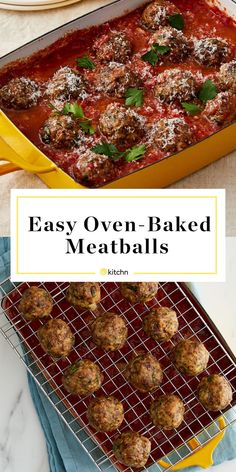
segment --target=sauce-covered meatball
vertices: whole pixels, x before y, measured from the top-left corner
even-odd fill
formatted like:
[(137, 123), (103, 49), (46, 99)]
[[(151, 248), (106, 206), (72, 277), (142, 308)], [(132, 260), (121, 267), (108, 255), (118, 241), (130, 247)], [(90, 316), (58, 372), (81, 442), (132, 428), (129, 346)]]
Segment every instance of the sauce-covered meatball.
[(128, 331), (124, 319), (120, 316), (115, 313), (111, 312), (106, 312), (96, 317), (96, 318), (91, 324), (90, 328), (93, 341), (96, 345), (107, 351), (112, 351), (117, 350), (122, 348), (127, 338)]
[(40, 328), (37, 333), (41, 345), (45, 352), (51, 356), (56, 358), (65, 357), (70, 353), (74, 344), (74, 336), (68, 324), (64, 320), (60, 319), (50, 319), (47, 323)]
[(96, 391), (101, 387), (104, 377), (99, 368), (96, 364), (86, 358), (85, 360), (81, 360), (69, 366), (65, 371), (63, 375), (62, 381), (63, 385), (67, 392), (76, 395), (83, 396), (92, 393)]
[(120, 289), (123, 296), (132, 303), (143, 303), (147, 302), (151, 300), (156, 296), (158, 289), (158, 283), (156, 282), (126, 282), (120, 284)]
[(228, 90), (233, 93), (236, 93), (236, 60), (223, 64), (220, 68), (219, 75), (218, 73), (218, 78), (219, 86), (221, 90)]
[(157, 30), (160, 26), (164, 26), (169, 24), (168, 20), (170, 16), (180, 13), (179, 9), (171, 2), (167, 0), (156, 0), (148, 5), (143, 11), (141, 19), (141, 23), (147, 28), (151, 30)]
[(139, 355), (130, 361), (125, 371), (125, 376), (132, 386), (138, 390), (142, 392), (150, 392), (154, 390), (161, 384), (163, 377), (162, 370), (159, 361), (150, 353)]
[(89, 423), (92, 427), (98, 431), (108, 432), (113, 431), (119, 428), (124, 419), (124, 411), (122, 403), (113, 396), (104, 397), (106, 396), (101, 396), (91, 400), (88, 407), (87, 414)]
[(153, 145), (164, 152), (172, 153), (181, 151), (188, 146), (192, 144), (193, 140), (192, 132), (190, 128), (183, 119), (179, 118), (163, 118), (156, 123), (151, 130), (151, 140)]
[(193, 54), (196, 61), (201, 64), (209, 67), (214, 66), (218, 66), (227, 59), (230, 53), (230, 47), (228, 43), (225, 39), (219, 38), (214, 38), (210, 37), (210, 38), (195, 39), (193, 43), (194, 47), (193, 50)]
[(97, 154), (90, 150), (88, 150), (83, 153), (75, 163), (72, 170), (74, 179), (84, 185), (91, 187), (98, 187), (103, 185), (108, 181), (112, 180), (114, 173), (114, 163), (111, 158), (104, 155)]
[(113, 444), (113, 452), (117, 460), (123, 464), (129, 467), (139, 468), (144, 467), (148, 459), (149, 455), (151, 451), (151, 443), (149, 439), (143, 436), (136, 432), (132, 431), (122, 433), (119, 437), (118, 436), (115, 440)]
[(50, 99), (55, 100), (59, 100), (63, 101), (68, 100), (79, 98), (84, 98), (86, 95), (85, 89), (85, 85), (84, 81), (82, 77), (77, 71), (72, 69), (68, 67), (63, 67), (56, 71), (51, 80), (47, 83), (46, 94)]
[(230, 404), (232, 400), (232, 390), (230, 385), (226, 378), (225, 379), (222, 375), (215, 374), (202, 378), (199, 384), (197, 393), (199, 400), (207, 410), (214, 411), (222, 410), (226, 408)]
[(185, 339), (179, 342), (171, 351), (171, 359), (177, 369), (182, 373), (189, 376), (195, 376), (199, 374), (206, 369), (209, 359), (209, 354), (203, 343), (197, 340)]
[(116, 103), (112, 103), (107, 106), (104, 112), (100, 116), (99, 123), (99, 127), (102, 134), (110, 141), (115, 144), (120, 145), (132, 145), (140, 141), (144, 134), (144, 128), (141, 117), (137, 113), (131, 109), (120, 105)]
[(94, 50), (98, 59), (103, 62), (107, 62), (116, 61), (116, 62), (125, 63), (129, 58), (131, 56), (132, 48), (131, 44), (125, 33), (121, 32), (111, 32), (107, 35), (102, 35), (95, 43), (93, 47)]
[(236, 118), (236, 96), (231, 93), (227, 92), (221, 92), (213, 99), (208, 101), (204, 110), (203, 115), (210, 121), (219, 125), (232, 123)]
[(111, 62), (106, 66), (101, 69), (97, 76), (96, 85), (96, 89), (100, 92), (113, 96), (120, 98), (124, 97), (126, 90), (130, 87), (134, 87), (138, 82), (137, 76), (134, 73), (128, 66), (120, 63), (115, 62)]
[(143, 318), (143, 328), (146, 333), (155, 340), (160, 342), (169, 340), (175, 335), (178, 330), (178, 321), (177, 316), (175, 311), (167, 307), (158, 307), (153, 309)]
[(165, 430), (177, 429), (180, 425), (182, 423), (185, 411), (184, 405), (181, 399), (176, 395), (162, 395), (153, 401), (151, 405), (150, 412), (151, 418), (155, 426), (156, 426)]
[(178, 62), (186, 58), (191, 50), (191, 45), (190, 41), (186, 38), (182, 32), (173, 28), (169, 27), (164, 27), (159, 30), (152, 35), (150, 42), (151, 44), (156, 43), (162, 46), (167, 46), (170, 48), (169, 52), (162, 56), (162, 60), (168, 59), (174, 62)]
[(32, 320), (41, 318), (49, 316), (52, 310), (53, 306), (53, 301), (51, 296), (45, 289), (35, 286), (33, 286), (26, 289), (23, 294), (21, 299), (18, 305), (18, 310), (26, 320)]
[(0, 89), (0, 104), (3, 108), (21, 110), (27, 109), (31, 107), (36, 105), (41, 94), (38, 84), (34, 81), (26, 77), (20, 77), (12, 79), (5, 85)]
[(166, 70), (158, 75), (154, 91), (155, 96), (162, 102), (171, 103), (175, 101), (179, 101), (179, 102), (192, 100), (195, 96), (197, 91), (197, 85), (193, 73), (190, 71), (186, 71), (179, 69), (175, 68), (175, 69)]
[(67, 291), (66, 297), (68, 302), (73, 305), (92, 310), (95, 310), (97, 307), (97, 303), (99, 303), (101, 298), (101, 294), (100, 287), (99, 283), (95, 282), (71, 282)]
[(70, 148), (74, 146), (79, 139), (81, 133), (78, 120), (69, 115), (58, 115), (52, 114), (47, 120), (40, 131), (41, 139), (45, 144), (49, 144), (56, 148)]

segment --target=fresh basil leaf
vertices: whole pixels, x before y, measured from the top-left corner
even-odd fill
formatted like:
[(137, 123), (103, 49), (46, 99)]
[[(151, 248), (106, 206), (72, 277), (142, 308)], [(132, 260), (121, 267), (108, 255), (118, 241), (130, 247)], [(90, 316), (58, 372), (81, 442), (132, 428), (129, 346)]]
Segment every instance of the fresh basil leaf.
[(132, 148), (125, 151), (124, 155), (125, 159), (127, 162), (131, 162), (138, 159), (142, 158), (146, 150), (146, 146), (143, 144), (132, 147)]
[(168, 17), (169, 24), (174, 28), (178, 30), (183, 30), (184, 28), (184, 19), (183, 15), (177, 13)]
[(209, 100), (214, 99), (218, 92), (215, 84), (209, 79), (207, 79), (202, 86), (198, 94), (198, 98), (203, 102), (205, 103)]
[(125, 99), (126, 97), (125, 104), (125, 105), (129, 106), (133, 106), (140, 107), (143, 105), (144, 93), (143, 89), (137, 88), (133, 87), (135, 88), (128, 88), (125, 94)]
[(187, 102), (181, 102), (182, 107), (191, 115), (192, 115), (192, 116), (197, 114), (201, 112), (201, 108), (197, 105), (193, 103)]
[(63, 108), (62, 113), (66, 115), (70, 113), (74, 115), (77, 118), (83, 118), (84, 116), (83, 110), (81, 106), (76, 103), (66, 103)]
[(145, 62), (149, 62), (151, 65), (155, 66), (159, 60), (158, 55), (154, 49), (152, 49), (148, 51), (148, 52), (141, 56), (141, 59), (145, 61)]
[(88, 57), (90, 56), (84, 55), (85, 56), (76, 58), (76, 62), (79, 67), (90, 69), (94, 69), (96, 67), (94, 62)]
[(168, 46), (164, 46), (157, 44), (159, 43), (154, 43), (152, 46), (152, 47), (158, 54), (163, 55), (168, 54), (166, 53), (170, 52), (171, 48)]
[(120, 152), (115, 145), (111, 144), (113, 143), (101, 142), (103, 143), (95, 145), (92, 149), (91, 149), (94, 153), (102, 155), (105, 155), (112, 158), (113, 160), (117, 160), (121, 158), (119, 157), (122, 157), (123, 153)]

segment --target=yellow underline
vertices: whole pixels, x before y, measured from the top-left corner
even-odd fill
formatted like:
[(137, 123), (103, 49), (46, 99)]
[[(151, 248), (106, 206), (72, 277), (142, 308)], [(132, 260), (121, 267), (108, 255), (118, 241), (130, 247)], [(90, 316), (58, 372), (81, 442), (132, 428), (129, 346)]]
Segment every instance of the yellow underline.
[(17, 272), (19, 271), (15, 272), (20, 275), (24, 274), (33, 275), (33, 274), (38, 275), (44, 275), (42, 274), (51, 275), (49, 274), (56, 275), (96, 275), (96, 272)]
[(134, 275), (171, 275), (208, 275), (215, 275), (218, 273), (216, 272), (134, 272)]

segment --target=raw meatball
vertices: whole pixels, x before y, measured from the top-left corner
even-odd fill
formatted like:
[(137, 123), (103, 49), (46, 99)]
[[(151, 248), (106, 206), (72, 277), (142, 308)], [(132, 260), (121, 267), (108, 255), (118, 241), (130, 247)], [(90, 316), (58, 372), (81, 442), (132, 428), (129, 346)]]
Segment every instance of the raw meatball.
[(52, 78), (47, 85), (46, 94), (49, 98), (53, 100), (57, 99), (62, 101), (74, 99), (79, 98), (83, 98), (86, 96), (85, 87), (84, 81), (81, 75), (76, 71), (68, 67), (63, 67), (56, 71)]
[(151, 142), (159, 149), (165, 152), (172, 153), (178, 152), (182, 150), (188, 146), (192, 144), (193, 140), (192, 133), (190, 127), (186, 124), (184, 120), (180, 118), (165, 118), (159, 120), (153, 127), (151, 131)]
[(150, 392), (154, 390), (161, 384), (163, 377), (162, 370), (159, 361), (150, 353), (139, 355), (129, 362), (128, 366), (126, 368), (125, 375), (127, 379), (133, 387), (142, 392)]
[(160, 58), (163, 60), (166, 58), (174, 62), (178, 62), (186, 58), (190, 51), (191, 47), (190, 41), (186, 38), (182, 32), (170, 27), (164, 27), (153, 34), (150, 41), (151, 44), (156, 43), (162, 46), (168, 46), (171, 50)]
[(23, 294), (21, 299), (18, 305), (18, 310), (26, 320), (32, 320), (41, 318), (49, 316), (52, 310), (53, 306), (53, 301), (51, 295), (47, 291), (42, 288), (35, 286), (33, 286), (26, 289)]
[(230, 52), (230, 48), (228, 43), (225, 39), (219, 38), (215, 38), (209, 37), (211, 38), (207, 38), (195, 39), (193, 44), (194, 44), (193, 54), (197, 62), (203, 65), (211, 67), (212, 66), (219, 66), (228, 57)]
[(124, 419), (124, 411), (122, 403), (113, 396), (104, 397), (106, 396), (102, 396), (93, 399), (90, 401), (87, 413), (89, 424), (98, 431), (108, 432), (113, 431), (119, 428)]
[(96, 85), (96, 89), (99, 91), (115, 97), (121, 98), (124, 97), (126, 90), (130, 87), (134, 87), (138, 82), (137, 78), (130, 68), (125, 65), (119, 63), (111, 62), (110, 64), (102, 68), (100, 72), (97, 77)]
[(228, 90), (232, 92), (232, 93), (236, 93), (236, 60), (223, 64), (220, 68), (220, 70), (218, 76), (219, 86), (221, 90)]
[(74, 336), (69, 326), (66, 322), (61, 319), (50, 319), (47, 323), (40, 328), (37, 333), (41, 345), (45, 352), (51, 356), (57, 358), (63, 357), (67, 357), (71, 351), (74, 344)]
[(120, 285), (120, 289), (123, 296), (131, 303), (143, 303), (147, 302), (151, 300), (156, 296), (158, 289), (158, 283), (156, 282), (127, 282), (125, 283), (121, 283)]
[(171, 359), (175, 365), (176, 368), (182, 373), (189, 376), (195, 376), (199, 374), (206, 369), (209, 359), (209, 354), (207, 350), (203, 344), (199, 340), (184, 339), (179, 342), (171, 351)]
[(115, 456), (118, 461), (125, 465), (129, 467), (133, 467), (137, 468), (144, 467), (148, 459), (149, 455), (151, 451), (151, 443), (149, 439), (143, 436), (136, 432), (132, 431), (122, 433), (119, 437), (118, 436), (115, 440), (113, 444), (113, 451)]
[(198, 396), (199, 400), (207, 410), (214, 411), (222, 410), (226, 408), (230, 404), (232, 400), (232, 390), (230, 385), (226, 378), (225, 379), (222, 375), (215, 374), (202, 378), (199, 384), (198, 389)]
[(0, 89), (0, 104), (5, 108), (9, 109), (24, 110), (36, 105), (41, 94), (39, 89), (39, 85), (34, 81), (26, 77), (21, 77), (12, 79), (5, 85)]
[(233, 122), (236, 118), (236, 96), (228, 92), (221, 92), (213, 99), (208, 101), (204, 110), (203, 115), (210, 121), (217, 124), (229, 124)]
[(142, 14), (141, 21), (143, 25), (147, 28), (151, 30), (155, 30), (159, 28), (159, 26), (164, 26), (169, 24), (168, 20), (169, 16), (180, 13), (179, 9), (172, 3), (166, 0), (156, 0), (148, 5), (144, 10)]
[(78, 361), (70, 366), (66, 369), (63, 375), (62, 381), (63, 385), (67, 392), (77, 395), (83, 396), (92, 393), (96, 391), (100, 388), (103, 381), (104, 377), (99, 368), (96, 364), (86, 358), (85, 360)]
[(125, 322), (123, 318), (115, 313), (111, 312), (106, 312), (96, 317), (92, 323), (90, 328), (93, 341), (96, 345), (107, 351), (112, 351), (117, 350), (122, 348), (127, 338), (128, 331)]
[(144, 129), (142, 121), (140, 116), (136, 112), (129, 108), (126, 108), (116, 103), (110, 103), (100, 117), (99, 122), (99, 127), (101, 132), (108, 140), (114, 144), (121, 145), (133, 145), (136, 143), (138, 143), (144, 134)]
[(176, 395), (162, 395), (153, 401), (151, 405), (150, 412), (151, 418), (155, 426), (156, 426), (165, 430), (169, 430), (174, 429), (179, 427), (183, 420), (185, 411), (184, 405), (181, 399)]
[(75, 180), (81, 183), (90, 187), (98, 187), (104, 185), (108, 181), (112, 180), (114, 173), (115, 168), (112, 159), (104, 155), (97, 154), (90, 150), (87, 150), (82, 154), (73, 166), (72, 172)]
[(169, 340), (175, 335), (178, 330), (178, 320), (175, 311), (167, 307), (158, 307), (151, 310), (145, 317), (143, 321), (143, 328), (146, 333), (155, 340), (160, 342)]
[(101, 298), (100, 285), (96, 282), (71, 282), (67, 291), (66, 297), (68, 302), (73, 305), (92, 310), (95, 310), (97, 307), (97, 303), (99, 303)]
[(79, 140), (81, 133), (78, 120), (69, 115), (58, 115), (52, 114), (44, 124), (40, 132), (41, 137), (42, 141), (46, 144), (50, 144), (56, 148), (70, 148), (75, 145), (77, 140)]
[(179, 69), (175, 68), (175, 69), (166, 70), (158, 75), (154, 92), (155, 96), (163, 102), (170, 103), (174, 101), (179, 101), (179, 102), (192, 100), (195, 96), (197, 91), (197, 85), (193, 73), (190, 71), (186, 71)]
[(120, 32), (112, 32), (108, 35), (104, 35), (95, 42), (94, 47), (95, 52), (98, 59), (104, 62), (109, 62), (114, 61), (124, 63), (128, 60), (131, 55), (132, 47), (130, 42), (124, 33)]

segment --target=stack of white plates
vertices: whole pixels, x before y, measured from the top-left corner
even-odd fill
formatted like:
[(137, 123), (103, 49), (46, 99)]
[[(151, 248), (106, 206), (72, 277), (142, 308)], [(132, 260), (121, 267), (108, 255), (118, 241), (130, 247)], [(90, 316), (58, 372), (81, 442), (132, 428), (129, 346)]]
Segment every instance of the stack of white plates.
[(12, 10), (21, 11), (33, 11), (50, 9), (63, 7), (77, 2), (81, 0), (0, 0), (0, 9)]

